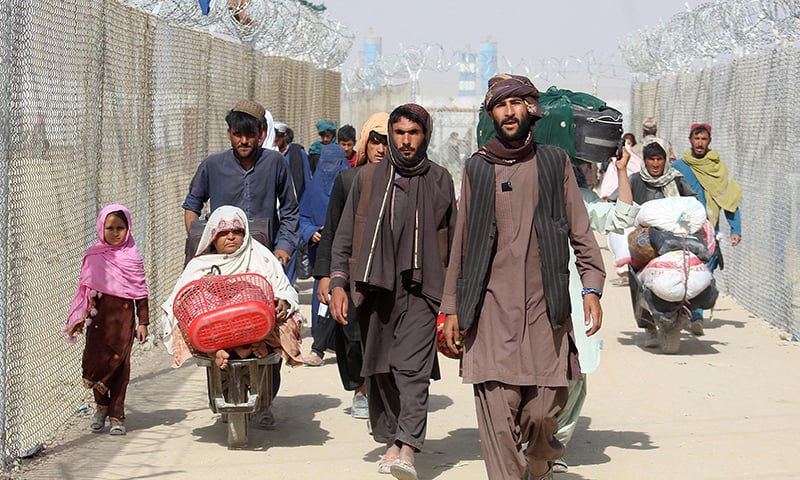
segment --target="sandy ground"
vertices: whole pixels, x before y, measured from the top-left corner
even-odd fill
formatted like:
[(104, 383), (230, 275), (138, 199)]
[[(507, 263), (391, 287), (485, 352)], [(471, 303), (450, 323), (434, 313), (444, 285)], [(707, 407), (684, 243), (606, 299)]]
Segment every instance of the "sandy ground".
[[(576, 432), (568, 448), (569, 473), (556, 475), (560, 479), (800, 479), (800, 378), (795, 371), (800, 362), (800, 345), (783, 340), (785, 335), (744, 310), (728, 297), (721, 297), (704, 337), (683, 336), (680, 354), (666, 355), (642, 347), (643, 336), (632, 319), (627, 288), (608, 285), (602, 302), (606, 317), (600, 334), (604, 341), (601, 368), (589, 377), (589, 394)], [(127, 402), (128, 436), (116, 437), (88, 432), (88, 413), (78, 415), (39, 457), (25, 463), (11, 478), (42, 479), (318, 479), (349, 479), (392, 478), (375, 472), (382, 448), (368, 436), (366, 422), (349, 416), (351, 395), (341, 387), (334, 355), (328, 354), (323, 367), (284, 368), (282, 388), (273, 408), (278, 421), (274, 431), (251, 429), (248, 449), (228, 450), (226, 428), (208, 408), (204, 370), (190, 362), (174, 371), (161, 345), (155, 351), (137, 356)], [(420, 479), (485, 479), (470, 387), (459, 382), (457, 361), (440, 357), (443, 379), (432, 384), (428, 430), (424, 451), (416, 457)], [(310, 304), (310, 282), (301, 282), (301, 299)], [(610, 253), (604, 249), (607, 269), (610, 265)], [(307, 337), (302, 348), (307, 352), (311, 342)]]

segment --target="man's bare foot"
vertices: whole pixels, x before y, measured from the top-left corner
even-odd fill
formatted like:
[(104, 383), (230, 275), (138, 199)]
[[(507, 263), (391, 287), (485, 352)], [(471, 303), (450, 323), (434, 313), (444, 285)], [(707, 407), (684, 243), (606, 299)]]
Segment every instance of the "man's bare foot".
[(227, 367), (229, 355), (227, 351), (223, 350), (218, 350), (215, 355), (215, 362), (219, 368), (223, 370)]
[(396, 479), (411, 480), (417, 480), (417, 473), (414, 464), (414, 448), (406, 444), (403, 444), (400, 451), (397, 461), (390, 466), (390, 472)]
[(387, 444), (387, 449), (385, 453), (381, 458), (378, 468), (378, 473), (383, 474), (388, 474), (392, 472), (390, 470), (392, 465), (398, 461), (399, 456), (400, 452), (400, 448), (392, 442), (391, 444)]
[(403, 444), (399, 452), (399, 459), (409, 464), (414, 465), (414, 449), (411, 445)]
[(252, 354), (253, 350), (251, 344), (246, 346), (234, 347), (233, 349), (239, 358), (243, 359), (248, 358)]

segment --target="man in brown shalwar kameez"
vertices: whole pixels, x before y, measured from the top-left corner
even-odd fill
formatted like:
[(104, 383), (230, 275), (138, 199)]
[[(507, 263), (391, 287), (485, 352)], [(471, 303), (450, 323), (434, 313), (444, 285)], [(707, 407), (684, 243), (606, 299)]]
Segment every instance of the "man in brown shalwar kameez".
[(552, 479), (550, 462), (563, 456), (564, 447), (553, 437), (557, 430), (556, 418), (568, 398), (568, 380), (581, 376), (570, 318), (568, 280), (569, 244), (575, 251), (583, 287), (583, 309), (589, 336), (601, 327), (602, 315), (599, 299), (605, 276), (601, 254), (590, 227), (588, 216), (568, 157), (562, 149), (534, 143), (534, 123), (541, 117), (537, 88), (524, 76), (500, 75), (491, 78), (484, 104), (499, 134), (467, 161), (462, 184), (460, 208), (440, 311), (447, 314), (444, 333), (449, 348), (456, 354), (463, 347), (461, 373), (464, 382), (473, 384), (482, 450), (489, 479)]
[(456, 204), (452, 177), (447, 170), (429, 160), (426, 153), (432, 132), (430, 117), (425, 109), (415, 104), (406, 104), (395, 109), (390, 115), (388, 132), (389, 160), (363, 166), (355, 178), (338, 226), (332, 247), (330, 277), (331, 298), (329, 305), (333, 318), (342, 325), (347, 323), (348, 300), (344, 288), (349, 282), (364, 347), (362, 374), (366, 381), (369, 404), (369, 415), (374, 439), (388, 447), (379, 466), (379, 473), (390, 473), (398, 479), (417, 479), (413, 454), (422, 447), (426, 432), (429, 380), (439, 378), (436, 350), (436, 320), (456, 217)]

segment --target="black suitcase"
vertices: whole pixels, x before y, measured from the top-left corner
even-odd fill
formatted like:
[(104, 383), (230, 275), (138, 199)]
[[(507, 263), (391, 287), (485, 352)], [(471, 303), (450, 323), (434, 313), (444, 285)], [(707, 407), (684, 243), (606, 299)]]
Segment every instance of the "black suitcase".
[(574, 104), (572, 106), (575, 129), (574, 133), (575, 149), (575, 158), (582, 161), (600, 163), (606, 162), (608, 158), (614, 156), (616, 152), (617, 145), (623, 133), (622, 122), (622, 114), (613, 108), (607, 107), (598, 111), (590, 110)]

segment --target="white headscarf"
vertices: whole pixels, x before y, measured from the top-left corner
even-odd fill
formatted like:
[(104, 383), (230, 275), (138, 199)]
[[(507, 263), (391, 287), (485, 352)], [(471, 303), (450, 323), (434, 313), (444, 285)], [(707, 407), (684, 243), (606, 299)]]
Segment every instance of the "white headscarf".
[(263, 148), (272, 150), (279, 151), (278, 147), (275, 144), (275, 131), (274, 120), (269, 110), (265, 110), (265, 116), (267, 132), (266, 138), (263, 145)]
[[(290, 307), (287, 317), (298, 309), (298, 294), (285, 275), (282, 264), (269, 249), (251, 237), (248, 222), (245, 214), (241, 209), (231, 206), (221, 206), (214, 211), (208, 220), (200, 241), (195, 257), (186, 266), (168, 299), (161, 306), (163, 313), (161, 321), (164, 335), (164, 344), (169, 353), (176, 353), (175, 363), (179, 365), (189, 357), (184, 353), (173, 352), (173, 343), (183, 342), (182, 336), (173, 334), (177, 325), (177, 321), (173, 313), (173, 304), (180, 289), (190, 282), (210, 274), (214, 266), (218, 267), (221, 275), (230, 275), (242, 273), (257, 273), (263, 275), (272, 287), (275, 297), (287, 301)], [(229, 254), (206, 253), (209, 249), (218, 233), (237, 229), (244, 230), (245, 234), (242, 245), (235, 253)]]
[(664, 153), (665, 163), (664, 169), (662, 173), (659, 177), (653, 177), (648, 171), (645, 163), (639, 172), (641, 179), (645, 182), (657, 188), (661, 188), (665, 197), (676, 197), (680, 196), (679, 190), (675, 179), (683, 176), (681, 172), (674, 168), (668, 158), (669, 151), (667, 142), (662, 139), (655, 137), (647, 138), (643, 143), (643, 148), (653, 143), (657, 144)]

